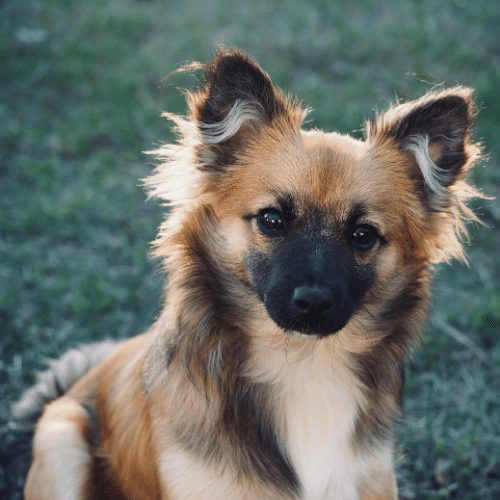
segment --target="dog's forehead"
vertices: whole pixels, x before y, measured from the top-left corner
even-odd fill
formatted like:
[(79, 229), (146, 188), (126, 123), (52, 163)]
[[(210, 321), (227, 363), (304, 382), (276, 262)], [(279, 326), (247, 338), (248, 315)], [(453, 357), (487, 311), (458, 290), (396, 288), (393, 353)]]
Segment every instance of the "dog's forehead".
[(366, 144), (349, 136), (336, 133), (327, 133), (315, 131), (301, 131), (300, 140), (284, 140), (274, 151), (270, 160), (266, 160), (261, 170), (261, 175), (269, 191), (276, 193), (287, 192), (297, 199), (297, 203), (310, 204), (325, 208), (351, 204), (357, 199), (365, 200), (370, 198), (370, 188), (371, 174), (367, 156), (368, 148)]
[(244, 156), (239, 159), (240, 168), (235, 168), (225, 182), (219, 186), (219, 194), (225, 212), (236, 214), (255, 213), (264, 207), (277, 206), (279, 199), (284, 197), (291, 198), (298, 210), (306, 212), (310, 209), (317, 209), (342, 220), (360, 203), (368, 207), (384, 207), (389, 203), (390, 174), (375, 157), (366, 143), (346, 135), (335, 133), (326, 133), (319, 130), (303, 131), (298, 134), (285, 134), (280, 131), (270, 130), (248, 148)]
[(316, 151), (328, 151), (330, 155), (337, 156), (346, 156), (355, 159), (360, 159), (366, 153), (367, 147), (365, 142), (354, 138), (348, 135), (341, 134), (336, 132), (326, 132), (314, 129), (312, 130), (301, 130), (300, 134), (307, 150), (314, 153)]
[(351, 137), (335, 133), (324, 133), (320, 131), (302, 132), (303, 145), (305, 153), (304, 163), (296, 168), (295, 184), (299, 191), (307, 195), (319, 205), (337, 204), (346, 198), (352, 198), (355, 190), (359, 190), (368, 179), (363, 171), (362, 164), (367, 148), (363, 142), (356, 140)]

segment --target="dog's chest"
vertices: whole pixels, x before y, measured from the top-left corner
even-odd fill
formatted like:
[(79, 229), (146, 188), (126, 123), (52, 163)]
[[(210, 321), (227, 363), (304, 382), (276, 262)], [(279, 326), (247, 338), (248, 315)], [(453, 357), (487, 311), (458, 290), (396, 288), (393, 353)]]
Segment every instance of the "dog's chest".
[(344, 371), (333, 368), (330, 364), (320, 358), (313, 364), (307, 359), (290, 371), (288, 379), (284, 381), (280, 415), (283, 425), (282, 432), (284, 443), (300, 482), (303, 498), (311, 499), (334, 498), (348, 499), (357, 497), (356, 485), (359, 471), (358, 458), (354, 455), (351, 442), (359, 401), (361, 395), (352, 376), (351, 380)]
[(363, 404), (363, 395), (353, 373), (347, 367), (344, 360), (337, 356), (333, 356), (330, 350), (317, 346), (314, 350), (295, 358), (281, 350), (267, 352), (267, 359), (259, 359), (263, 363), (259, 378), (263, 381), (267, 379), (276, 395), (275, 405), (277, 433), (296, 473), (301, 487), (301, 498), (318, 500), (322, 499), (341, 498), (346, 500), (358, 498), (358, 484), (362, 471), (366, 469), (362, 459), (352, 448), (352, 438), (359, 406)]

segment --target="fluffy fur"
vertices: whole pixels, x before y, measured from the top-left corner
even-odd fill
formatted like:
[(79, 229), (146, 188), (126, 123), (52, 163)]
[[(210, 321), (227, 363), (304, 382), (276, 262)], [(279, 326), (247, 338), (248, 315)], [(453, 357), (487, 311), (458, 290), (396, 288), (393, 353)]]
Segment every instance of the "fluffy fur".
[[(307, 110), (274, 86), (269, 76), (250, 58), (239, 50), (220, 50), (206, 69), (205, 83), (188, 97), (189, 114), (185, 117), (166, 115), (175, 122), (179, 140), (154, 152), (161, 162), (147, 184), (152, 194), (172, 206), (155, 243), (155, 254), (163, 260), (168, 280), (162, 313), (148, 332), (118, 346), (77, 381), (63, 384), (64, 395), (46, 406), (35, 433), (32, 464), (25, 490), (27, 498), (236, 499), (389, 499), (397, 496), (393, 463), (393, 424), (399, 413), (404, 357), (420, 335), (428, 307), (431, 264), (463, 256), (460, 241), (465, 221), (474, 217), (465, 204), (476, 193), (465, 179), (480, 150), (470, 141), (475, 112), (470, 89), (455, 87), (432, 91), (415, 101), (393, 107), (367, 123), (365, 141), (334, 133), (300, 129)], [(40, 406), (32, 393), (19, 408), (26, 415)]]

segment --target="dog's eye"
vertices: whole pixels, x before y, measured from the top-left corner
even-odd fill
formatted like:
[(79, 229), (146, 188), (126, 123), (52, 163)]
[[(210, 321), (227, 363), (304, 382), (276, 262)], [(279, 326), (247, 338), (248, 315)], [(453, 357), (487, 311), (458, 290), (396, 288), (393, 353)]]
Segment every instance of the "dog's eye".
[(283, 216), (277, 209), (267, 208), (260, 211), (257, 217), (257, 220), (260, 228), (264, 234), (269, 235), (275, 235), (281, 232), (284, 226)]
[(377, 231), (374, 227), (367, 224), (360, 224), (354, 228), (350, 235), (350, 243), (356, 248), (360, 250), (369, 250), (376, 244), (380, 237)]

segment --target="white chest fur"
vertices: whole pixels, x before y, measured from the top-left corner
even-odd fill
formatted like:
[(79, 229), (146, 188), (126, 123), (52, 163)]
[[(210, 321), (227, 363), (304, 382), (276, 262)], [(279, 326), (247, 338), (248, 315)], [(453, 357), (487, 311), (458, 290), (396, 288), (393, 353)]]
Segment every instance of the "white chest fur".
[(391, 463), (391, 448), (363, 453), (353, 449), (352, 440), (358, 409), (365, 401), (357, 380), (348, 366), (348, 359), (333, 342), (327, 339), (318, 343), (310, 342), (280, 347), (273, 342), (265, 342), (260, 338), (255, 340), (252, 360), (249, 366), (249, 375), (256, 380), (271, 384), (276, 392), (276, 421), (283, 448), (287, 450), (301, 486), (301, 498), (309, 500), (336, 499), (349, 500), (359, 498), (359, 485), (369, 472), (375, 462), (380, 464), (381, 459), (389, 468)]
[(346, 379), (344, 370), (333, 367), (332, 359), (327, 357), (325, 350), (318, 347), (308, 356), (293, 365), (289, 365), (289, 373), (282, 382), (283, 389), (280, 413), (283, 426), (283, 437), (294, 467), (301, 483), (303, 496), (307, 499), (338, 498), (348, 499), (356, 497), (355, 478), (356, 471), (350, 440), (354, 428), (357, 411), (358, 400), (361, 396), (353, 380)]

